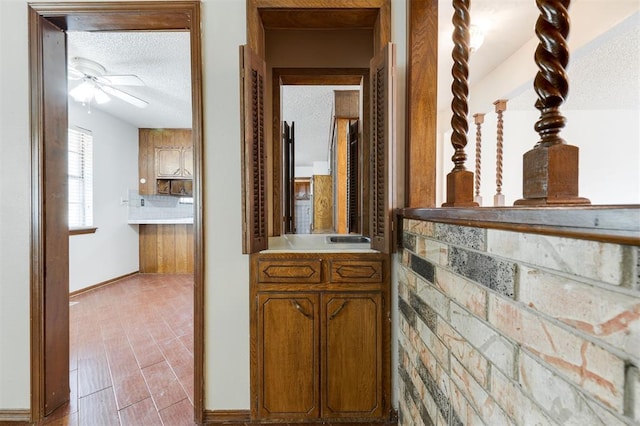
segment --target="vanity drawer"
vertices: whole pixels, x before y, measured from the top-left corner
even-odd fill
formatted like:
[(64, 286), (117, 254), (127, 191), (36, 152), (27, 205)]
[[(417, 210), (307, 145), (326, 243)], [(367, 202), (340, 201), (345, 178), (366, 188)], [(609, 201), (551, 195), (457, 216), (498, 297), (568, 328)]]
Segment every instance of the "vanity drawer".
[(330, 282), (335, 283), (377, 283), (382, 282), (383, 276), (383, 268), (382, 261), (339, 261), (333, 260), (330, 264)]
[(323, 261), (319, 259), (302, 259), (300, 260), (258, 260), (258, 282), (263, 283), (320, 283), (322, 279), (321, 267)]

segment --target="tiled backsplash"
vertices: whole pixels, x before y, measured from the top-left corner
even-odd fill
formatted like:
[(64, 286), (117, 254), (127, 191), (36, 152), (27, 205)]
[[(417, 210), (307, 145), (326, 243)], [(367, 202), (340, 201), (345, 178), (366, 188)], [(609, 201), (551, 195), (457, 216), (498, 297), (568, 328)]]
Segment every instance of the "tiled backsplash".
[(193, 199), (174, 196), (160, 195), (140, 195), (137, 190), (129, 190), (129, 221), (142, 220), (171, 219), (193, 217), (193, 202), (184, 202)]

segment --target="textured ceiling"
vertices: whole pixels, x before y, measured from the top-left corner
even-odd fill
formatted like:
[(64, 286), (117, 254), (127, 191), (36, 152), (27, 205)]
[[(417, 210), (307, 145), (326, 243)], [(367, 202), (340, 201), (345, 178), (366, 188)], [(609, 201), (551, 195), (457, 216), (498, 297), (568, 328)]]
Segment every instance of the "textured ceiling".
[[(191, 128), (190, 43), (188, 32), (68, 32), (68, 58), (81, 57), (97, 62), (106, 68), (106, 74), (135, 74), (145, 83), (145, 87), (115, 86), (150, 103), (146, 108), (140, 109), (112, 96), (111, 102), (98, 106), (92, 104), (90, 108), (98, 108), (139, 128)], [(70, 89), (80, 82), (71, 80), (68, 85)], [(76, 102), (70, 98), (69, 102)]]
[(314, 161), (329, 161), (328, 152), (330, 140), (333, 113), (334, 95), (334, 90), (359, 90), (361, 86), (282, 86), (282, 113), (283, 121), (295, 123), (295, 142), (296, 146), (295, 159), (296, 166), (300, 167), (307, 166), (312, 166)]

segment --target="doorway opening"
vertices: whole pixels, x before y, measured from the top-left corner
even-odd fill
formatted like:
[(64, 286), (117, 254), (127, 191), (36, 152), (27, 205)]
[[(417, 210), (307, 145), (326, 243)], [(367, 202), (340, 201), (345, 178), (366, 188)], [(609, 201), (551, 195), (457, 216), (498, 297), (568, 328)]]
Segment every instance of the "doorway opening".
[(203, 336), (204, 308), (203, 287), (204, 265), (203, 257), (202, 170), (202, 108), (200, 22), (199, 1), (174, 3), (162, 2), (128, 3), (75, 3), (71, 5), (49, 3), (29, 6), (29, 20), (32, 144), (32, 206), (31, 357), (31, 417), (34, 422), (39, 421), (69, 400), (69, 264), (67, 210), (66, 144), (68, 119), (67, 100), (66, 31), (188, 31), (190, 36), (191, 91), (193, 158), (193, 196), (195, 208), (193, 223), (194, 283), (193, 356), (194, 384), (193, 404), (195, 421), (201, 423), (204, 415), (203, 399)]

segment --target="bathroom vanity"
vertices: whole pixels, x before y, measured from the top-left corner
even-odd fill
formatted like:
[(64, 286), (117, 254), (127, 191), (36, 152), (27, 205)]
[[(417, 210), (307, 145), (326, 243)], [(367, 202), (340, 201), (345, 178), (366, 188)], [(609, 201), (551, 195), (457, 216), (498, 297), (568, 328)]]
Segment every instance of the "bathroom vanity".
[(291, 235), (269, 239), (269, 250), (251, 255), (251, 372), (252, 418), (285, 421), (346, 419), (370, 421), (388, 419), (390, 415), (390, 321), (389, 256), (370, 249), (367, 242), (332, 242), (324, 235)]

